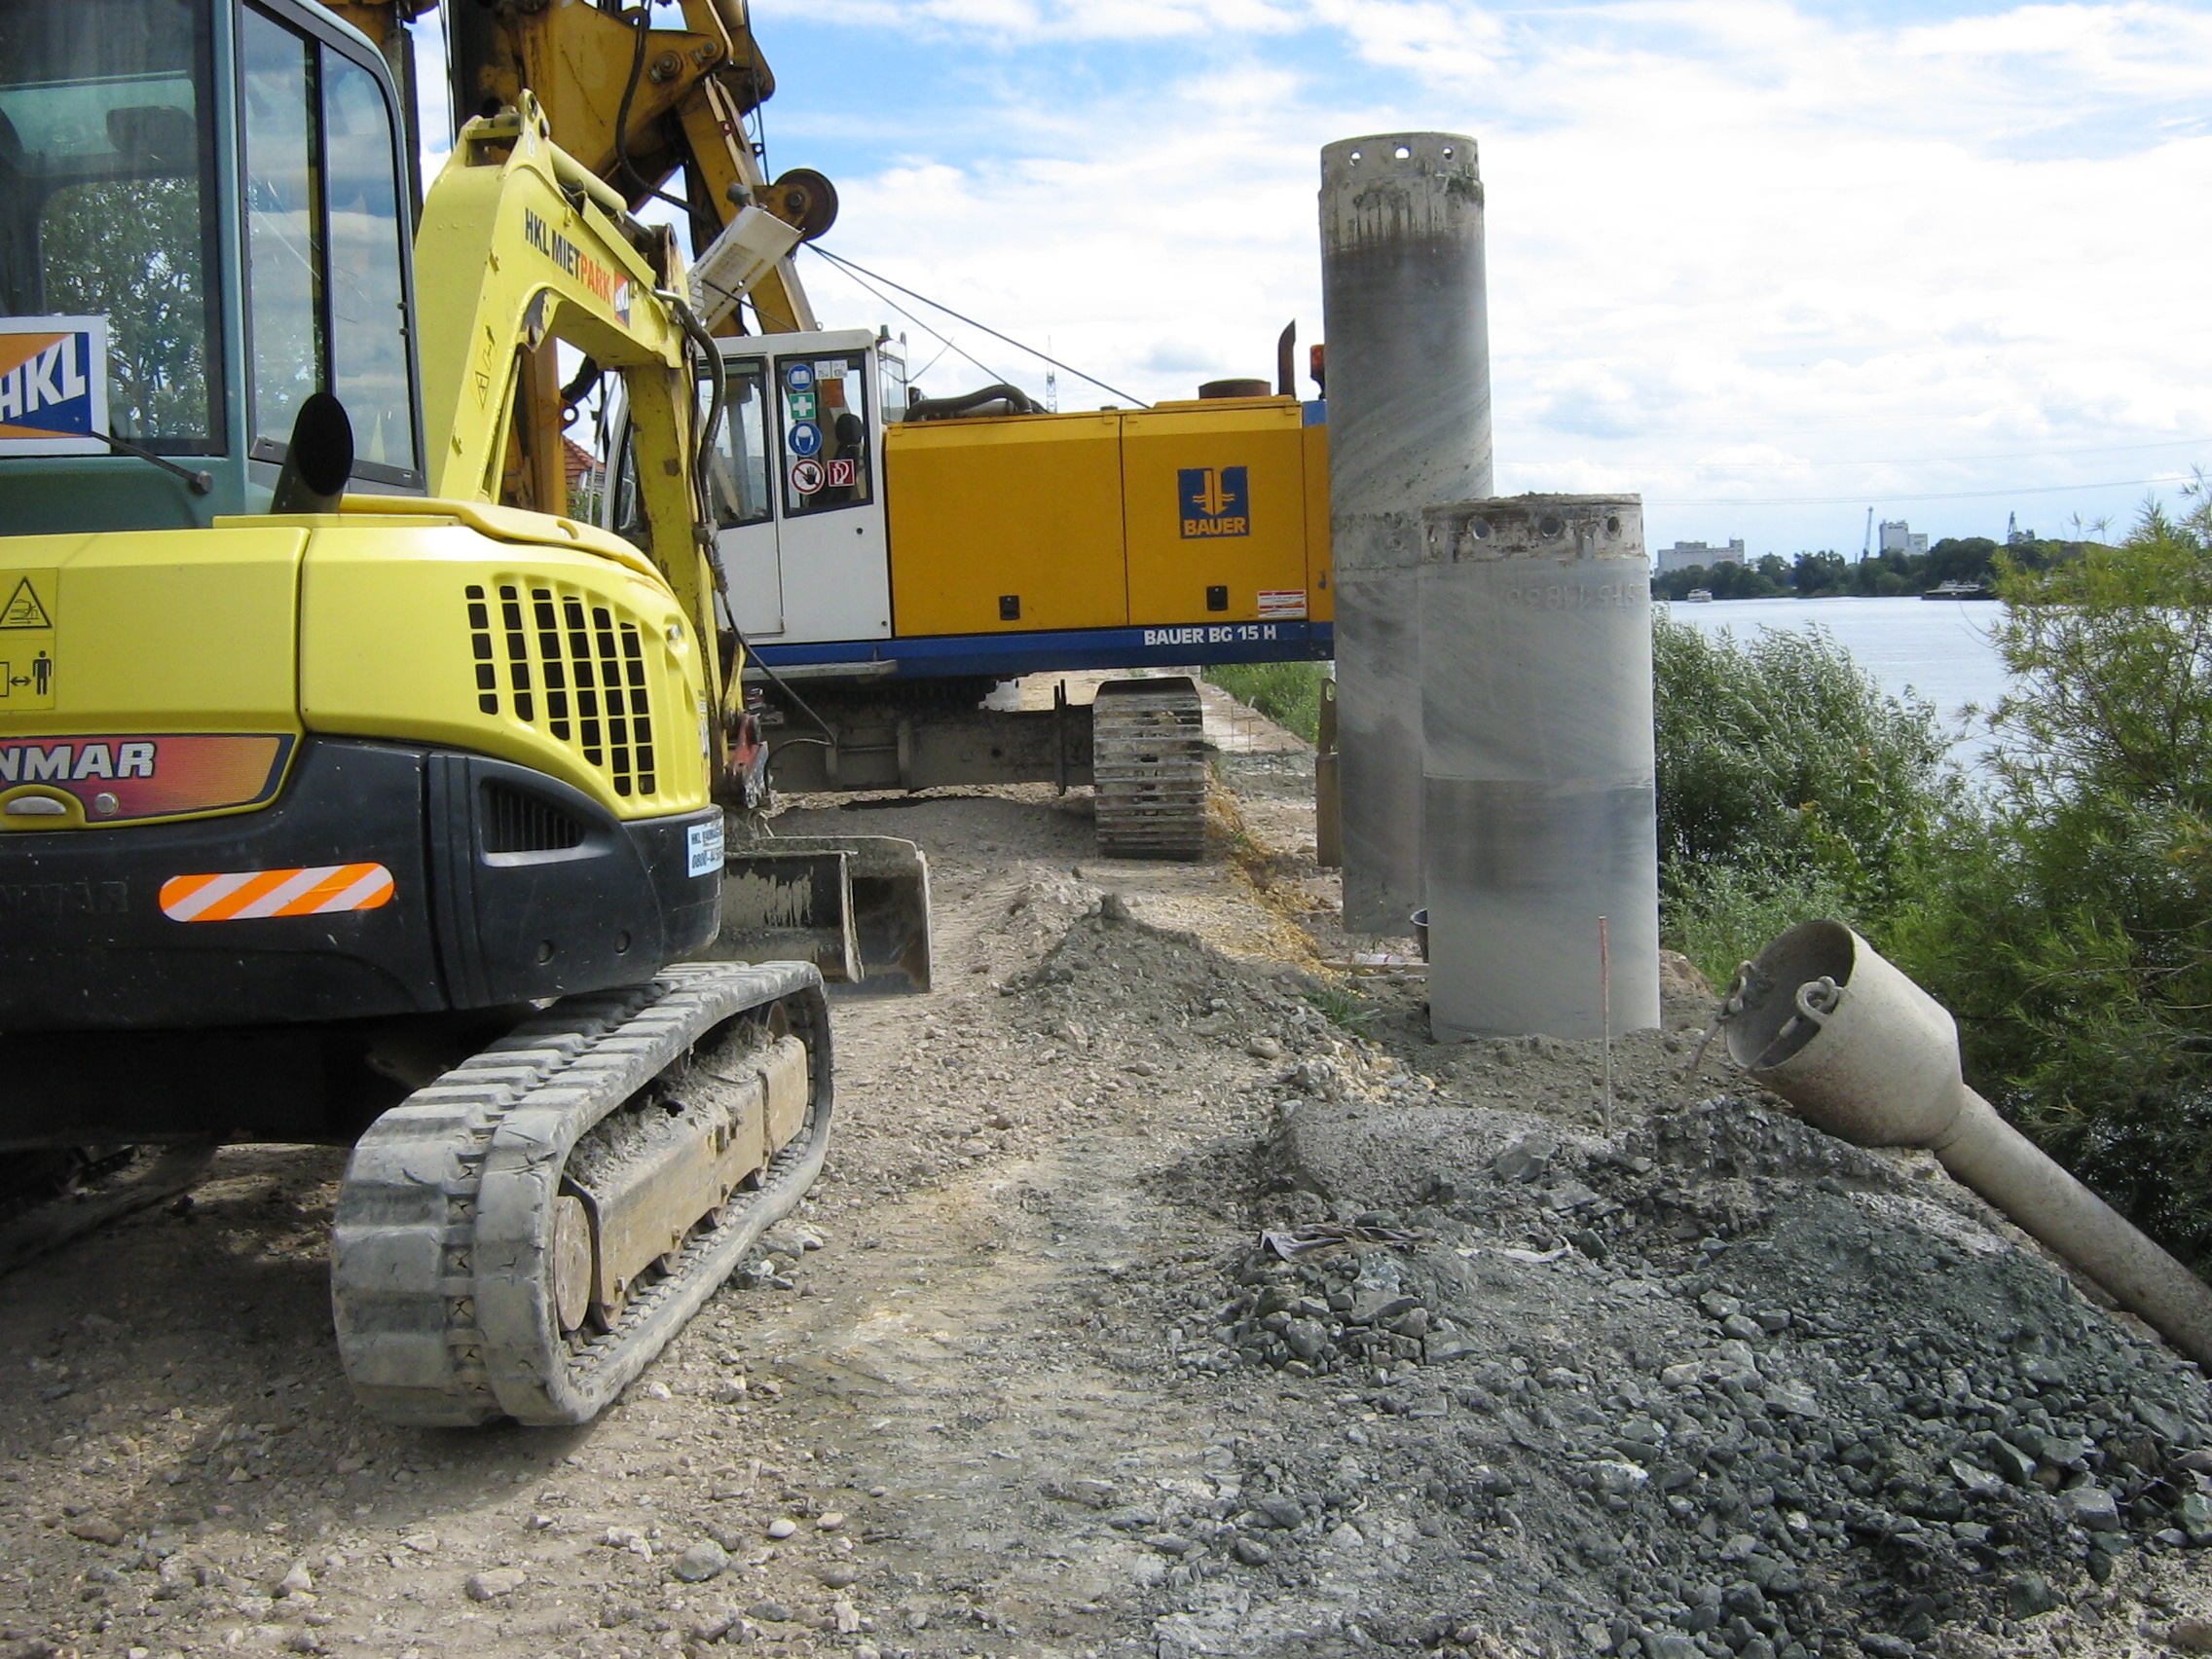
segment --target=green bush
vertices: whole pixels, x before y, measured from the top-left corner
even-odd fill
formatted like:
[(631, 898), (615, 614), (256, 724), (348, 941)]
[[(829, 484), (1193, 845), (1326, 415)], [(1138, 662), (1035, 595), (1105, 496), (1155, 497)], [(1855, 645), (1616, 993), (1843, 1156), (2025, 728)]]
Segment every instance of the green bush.
[(1724, 984), (1738, 964), (1793, 922), (1830, 914), (1878, 935), (1883, 918), (1915, 895), (1931, 843), (1967, 803), (1931, 705), (1888, 695), (1824, 629), (1765, 630), (1745, 641), (1706, 633), (1661, 615), (1654, 620), (1655, 715), (1663, 921), (1667, 943), (1688, 955), (1716, 986)]
[(2011, 605), (1996, 625), (1997, 645), (2017, 685), (1991, 716), (2002, 737), (1990, 818), (1977, 834), (1956, 836), (1922, 900), (1900, 911), (1886, 949), (1961, 1017), (1971, 1079), (2074, 1170), (2170, 1247), (2200, 1265), (2212, 1264), (2212, 511), (2201, 493), (2182, 518), (2151, 510), (2128, 540), (2043, 571), (2006, 567), (1999, 589)]
[(1327, 677), (1327, 665), (1310, 660), (1268, 663), (1220, 665), (1203, 670), (1205, 679), (1309, 743), (1318, 742), (1321, 683)]
[(1672, 872), (1663, 889), (1664, 943), (1692, 960), (1716, 992), (1726, 988), (1741, 963), (1755, 957), (1764, 946), (1791, 927), (1808, 919), (1830, 917), (1871, 926), (1849, 889), (1825, 871), (1759, 866), (1685, 866)]

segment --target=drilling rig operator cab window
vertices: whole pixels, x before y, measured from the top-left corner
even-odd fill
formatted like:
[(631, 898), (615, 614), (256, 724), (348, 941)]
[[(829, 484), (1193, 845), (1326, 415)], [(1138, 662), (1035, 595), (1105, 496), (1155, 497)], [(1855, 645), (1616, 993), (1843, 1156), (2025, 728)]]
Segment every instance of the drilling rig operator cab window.
[(255, 460), (281, 461), (300, 403), (326, 386), (346, 408), (354, 431), (357, 477), (402, 486), (421, 484), (410, 390), (401, 273), (400, 178), (392, 119), (380, 86), (367, 69), (255, 8), (240, 13), (240, 84), (243, 118), (251, 444)]
[(211, 40), (205, 0), (0, 0), (0, 313), (15, 317), (101, 316), (108, 320), (108, 430), (149, 449), (175, 454), (216, 454), (222, 450), (220, 265), (211, 100)]
[(781, 418), (784, 516), (789, 519), (871, 501), (871, 458), (868, 441), (868, 370), (865, 351), (833, 356), (789, 356), (776, 359), (777, 399)]

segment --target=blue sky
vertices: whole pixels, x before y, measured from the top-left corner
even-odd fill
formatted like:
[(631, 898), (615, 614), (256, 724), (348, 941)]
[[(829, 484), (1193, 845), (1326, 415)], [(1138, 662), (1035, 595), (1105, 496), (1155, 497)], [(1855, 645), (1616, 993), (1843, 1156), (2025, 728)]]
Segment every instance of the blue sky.
[[(1700, 0), (1502, 7), (1445, 0), (853, 0), (837, 7), (756, 0), (753, 22), (779, 80), (765, 114), (770, 167), (816, 166), (838, 181), (844, 209), (828, 246), (1147, 398), (1189, 396), (1199, 379), (1271, 373), (1275, 333), (1295, 317), (1303, 342), (1321, 336), (1314, 195), (1319, 146), (1340, 136), (1434, 128), (1475, 137), (1486, 182), (1497, 479), (1500, 490), (1630, 490), (1645, 495), (1650, 540), (1746, 538), (1753, 551), (1860, 547), (1867, 506), (1936, 535), (2002, 534), (2009, 509), (2045, 535), (2131, 520), (2154, 479), (2164, 495), (2212, 452), (2212, 361), (2202, 204), (2212, 198), (2212, 10), (2157, 3), (1992, 6)], [(826, 320), (903, 328), (920, 366), (939, 347), (819, 259), (806, 274)], [(1041, 392), (1042, 366), (970, 330), (928, 316), (985, 364)], [(981, 371), (948, 355), (925, 377), (938, 394), (982, 383)], [(1061, 375), (1063, 408), (1109, 398)]]

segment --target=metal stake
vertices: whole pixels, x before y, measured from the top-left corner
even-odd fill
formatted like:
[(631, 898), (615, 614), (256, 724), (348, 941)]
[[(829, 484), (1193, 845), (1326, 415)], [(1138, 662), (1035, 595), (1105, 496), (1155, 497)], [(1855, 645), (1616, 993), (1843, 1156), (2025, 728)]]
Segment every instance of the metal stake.
[(1610, 1041), (1611, 1034), (1608, 920), (1604, 915), (1597, 918), (1601, 974), (1604, 1071), (1604, 1131), (1609, 1139), (1613, 1129), (1613, 1085)]

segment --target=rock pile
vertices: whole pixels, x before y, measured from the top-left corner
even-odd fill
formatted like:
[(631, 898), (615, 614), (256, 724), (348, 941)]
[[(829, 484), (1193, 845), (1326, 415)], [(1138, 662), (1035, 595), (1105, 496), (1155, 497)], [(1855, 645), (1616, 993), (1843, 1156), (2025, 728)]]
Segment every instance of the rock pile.
[(1250, 1454), (1219, 1548), (1232, 1561), (1262, 1557), (1287, 1586), (1310, 1580), (1341, 1556), (1402, 1539), (1427, 1597), (1403, 1604), (1407, 1640), (1433, 1641), (1507, 1610), (1559, 1650), (1663, 1658), (1997, 1652), (2041, 1613), (2085, 1601), (2131, 1561), (2212, 1545), (2212, 1400), (2198, 1372), (2097, 1307), (1924, 1158), (1854, 1150), (1754, 1101), (1723, 1098), (1643, 1124), (1611, 1145), (1568, 1136), (1541, 1120), (1475, 1109), (1299, 1105), (1264, 1156), (1283, 1215), (1421, 1232), (1418, 1247), (1356, 1246), (1291, 1264), (1262, 1250), (1232, 1263), (1210, 1337), (1183, 1357), (1196, 1376), (1272, 1366), (1337, 1425), (1325, 1435), (1288, 1433)]

